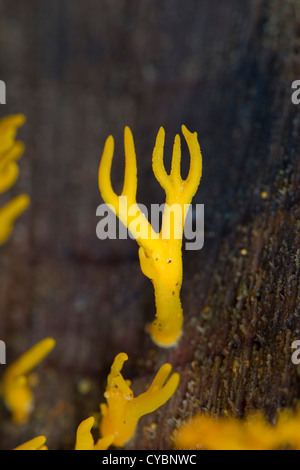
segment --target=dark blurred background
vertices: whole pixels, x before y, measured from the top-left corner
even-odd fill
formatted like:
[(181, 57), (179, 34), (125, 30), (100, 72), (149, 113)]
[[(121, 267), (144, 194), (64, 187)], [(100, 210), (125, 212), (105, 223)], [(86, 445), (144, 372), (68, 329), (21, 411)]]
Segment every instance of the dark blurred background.
[[(36, 372), (36, 407), (28, 424), (17, 427), (10, 422), (8, 411), (1, 405), (0, 448), (10, 448), (43, 432), (51, 449), (73, 449), (78, 423), (96, 411), (103, 398), (106, 377), (115, 354), (124, 351), (130, 356), (123, 373), (132, 380), (137, 393), (143, 391), (163, 362), (170, 361), (182, 377), (179, 391), (165, 407), (142, 421), (130, 448), (171, 448), (170, 432), (186, 417), (202, 409), (218, 415), (226, 413), (242, 416), (254, 408), (264, 409), (271, 420), (278, 407), (293, 405), (298, 398), (299, 378), (290, 360), (290, 343), (299, 330), (299, 264), (297, 260), (299, 203), (299, 114), (290, 101), (292, 82), (299, 72), (300, 23), (297, 2), (280, 0), (186, 0), (47, 0), (0, 0), (0, 79), (7, 83), (7, 104), (0, 107), (0, 115), (24, 113), (28, 120), (18, 137), (27, 143), (18, 183), (9, 196), (25, 191), (31, 198), (31, 207), (18, 222), (11, 241), (0, 249), (0, 337), (7, 343), (9, 363), (43, 337), (52, 336), (58, 341), (56, 349)], [(96, 236), (96, 207), (102, 202), (97, 185), (98, 167), (106, 137), (113, 133), (116, 143), (112, 180), (116, 191), (121, 191), (124, 169), (123, 132), (126, 124), (134, 131), (139, 175), (138, 201), (146, 204), (164, 202), (164, 194), (152, 173), (151, 158), (157, 130), (164, 125), (167, 137), (165, 159), (168, 167), (175, 133), (180, 132), (181, 123), (198, 133), (204, 164), (203, 178), (194, 202), (205, 203), (205, 247), (199, 252), (184, 253), (184, 280), (182, 299), (185, 316), (185, 334), (177, 350), (160, 350), (153, 345), (143, 329), (155, 314), (153, 290), (150, 281), (141, 274), (135, 241), (99, 241)], [(188, 170), (189, 154), (183, 145), (183, 175)]]

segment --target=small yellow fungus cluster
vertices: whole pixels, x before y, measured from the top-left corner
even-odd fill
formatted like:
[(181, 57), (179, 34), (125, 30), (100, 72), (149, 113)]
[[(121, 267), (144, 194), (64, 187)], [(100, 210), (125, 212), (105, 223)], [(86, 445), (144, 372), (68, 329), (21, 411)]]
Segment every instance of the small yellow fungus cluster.
[(8, 367), (4, 373), (2, 381), (2, 392), (4, 401), (7, 407), (11, 411), (13, 422), (20, 423), (27, 421), (28, 418), (32, 411), (33, 403), (33, 399), (32, 392), (29, 385), (27, 376), (51, 351), (55, 345), (55, 341), (51, 338), (46, 338), (37, 344), (24, 354), (15, 362)]
[[(94, 427), (95, 419), (91, 417), (82, 422), (78, 427), (77, 431), (76, 438), (75, 450), (81, 451), (102, 450), (107, 450), (113, 442), (114, 436), (108, 436), (101, 439), (100, 438), (96, 444), (91, 432), (92, 428)], [(15, 448), (14, 450), (49, 450), (45, 445), (46, 441), (46, 437), (43, 436), (39, 436)]]
[[(99, 171), (99, 185), (104, 199), (112, 204), (121, 220), (133, 221), (137, 217), (128, 210), (133, 207), (139, 214), (139, 229), (132, 231), (140, 246), (139, 256), (143, 273), (152, 280), (155, 291), (157, 312), (156, 317), (150, 328), (150, 332), (155, 342), (162, 346), (171, 346), (177, 342), (181, 333), (183, 320), (181, 304), (179, 296), (182, 282), (182, 237), (185, 220), (189, 206), (201, 179), (202, 165), (201, 153), (196, 134), (192, 134), (183, 126), (182, 130), (191, 154), (191, 166), (189, 175), (186, 181), (181, 180), (180, 167), (181, 159), (180, 138), (177, 134), (175, 139), (171, 175), (166, 174), (163, 163), (164, 131), (161, 127), (158, 134), (153, 156), (153, 169), (156, 177), (166, 192), (166, 207), (164, 212), (162, 230), (160, 234), (155, 233), (150, 224), (140, 211), (136, 202), (137, 180), (136, 160), (133, 139), (129, 128), (125, 128), (125, 145), (126, 165), (124, 189), (120, 198), (113, 192), (110, 181), (110, 172), (113, 155), (113, 137), (108, 138)], [(91, 432), (95, 422), (92, 416), (80, 424), (77, 430), (75, 450), (105, 450), (111, 445), (122, 447), (134, 435), (139, 419), (143, 416), (156, 410), (168, 401), (175, 392), (179, 383), (179, 374), (173, 373), (169, 378), (172, 368), (170, 364), (164, 364), (159, 370), (148, 390), (135, 398), (131, 387), (131, 382), (124, 379), (121, 373), (124, 363), (128, 358), (125, 353), (119, 353), (112, 364), (105, 393), (106, 403), (100, 405), (102, 416), (100, 427), (101, 437), (96, 443)], [(55, 341), (51, 338), (47, 338), (37, 344), (6, 369), (2, 382), (2, 393), (4, 401), (11, 413), (14, 422), (21, 423), (27, 421), (32, 411), (33, 403), (33, 396), (27, 376), (50, 352), (55, 347)], [(8, 190), (15, 182), (18, 176), (16, 161), (23, 153), (23, 144), (14, 141), (17, 128), (24, 123), (24, 117), (19, 115), (0, 120), (0, 192)], [(5, 242), (11, 233), (15, 219), (27, 206), (29, 202), (27, 196), (20, 196), (0, 210), (0, 244)], [(40, 436), (16, 448), (16, 450), (46, 450), (46, 437)], [(175, 204), (179, 207), (180, 219), (170, 216), (170, 207)], [(166, 228), (169, 234), (167, 238), (163, 237)], [(126, 196), (126, 203), (122, 196)]]
[[(22, 143), (15, 140), (16, 133), (19, 127), (24, 123), (25, 119), (23, 115), (16, 115), (3, 118), (0, 122), (0, 194), (7, 191), (17, 182), (19, 171), (16, 161), (20, 158), (24, 151), (24, 147)], [(15, 220), (25, 211), (29, 204), (29, 199), (27, 195), (19, 195), (0, 209), (0, 245), (6, 242), (11, 234)]]
[(107, 382), (107, 387), (104, 396), (108, 404), (101, 404), (102, 420), (100, 426), (101, 435), (104, 437), (114, 435), (113, 445), (122, 447), (134, 434), (137, 425), (140, 418), (145, 415), (154, 411), (167, 402), (175, 392), (179, 383), (179, 374), (175, 373), (168, 379), (168, 377), (172, 369), (171, 364), (165, 364), (161, 367), (148, 390), (135, 398), (130, 387), (131, 382), (124, 379), (121, 373), (124, 363), (128, 358), (125, 353), (120, 353), (116, 357), (113, 363)]
[(262, 413), (257, 412), (242, 420), (235, 418), (215, 418), (205, 415), (198, 415), (185, 422), (174, 434), (175, 449), (185, 450), (277, 450), (291, 446), (295, 450), (300, 450), (300, 436), (299, 432), (300, 424), (300, 408), (295, 412), (288, 410), (280, 411), (278, 417), (276, 426), (272, 426), (267, 422)]
[[(183, 424), (173, 435), (174, 441), (174, 446), (176, 450), (279, 450), (285, 448), (291, 448), (295, 450), (300, 450), (300, 438), (299, 434), (300, 418), (300, 408), (295, 412), (288, 410), (280, 411), (278, 416), (277, 423), (274, 427), (268, 424), (262, 413), (258, 412), (251, 415), (246, 419), (242, 420), (234, 418), (215, 418), (205, 415), (199, 415), (192, 418)], [(94, 427), (95, 419), (91, 417), (80, 424), (77, 431), (75, 450), (107, 450), (110, 445), (114, 443), (114, 435), (108, 435), (100, 439), (96, 444), (90, 430)], [(40, 436), (16, 448), (15, 450), (48, 450), (45, 445), (46, 439), (44, 436)]]
[[(95, 419), (92, 417), (85, 420), (79, 425), (77, 430), (76, 439), (75, 450), (81, 451), (102, 450), (107, 450), (113, 442), (114, 436), (108, 436), (104, 438), (99, 439), (96, 444), (92, 435), (91, 431), (95, 423)], [(42, 436), (39, 436), (15, 448), (14, 450), (49, 450), (45, 445), (46, 441), (46, 437)]]
[(189, 207), (200, 183), (202, 172), (202, 157), (196, 133), (190, 133), (184, 125), (182, 131), (188, 146), (191, 157), (190, 170), (187, 178), (184, 182), (181, 177), (181, 141), (180, 136), (176, 134), (173, 150), (172, 166), (170, 175), (166, 172), (163, 161), (165, 134), (163, 127), (159, 129), (153, 154), (153, 171), (156, 178), (166, 193), (166, 201), (160, 234), (156, 233), (145, 216), (141, 211), (136, 201), (137, 185), (137, 164), (133, 137), (129, 127), (125, 128), (124, 137), (125, 159), (125, 174), (123, 191), (120, 197), (116, 195), (112, 188), (111, 181), (111, 169), (114, 150), (114, 140), (112, 136), (108, 137), (104, 149), (99, 169), (99, 188), (103, 199), (131, 232), (140, 247), (139, 254), (141, 268), (143, 273), (152, 280), (155, 292), (156, 308), (156, 317), (149, 329), (152, 338), (157, 345), (164, 347), (170, 347), (176, 345), (182, 333), (183, 317), (180, 296), (183, 275), (182, 264), (182, 240), (184, 225)]
[[(161, 367), (148, 390), (135, 398), (130, 387), (131, 383), (122, 377), (121, 372), (124, 363), (128, 358), (125, 353), (120, 353), (115, 357), (107, 382), (107, 387), (104, 395), (108, 404), (101, 404), (102, 418), (100, 428), (101, 438), (95, 443), (91, 431), (95, 423), (94, 416), (82, 421), (77, 430), (75, 450), (107, 450), (111, 445), (122, 447), (134, 435), (139, 419), (143, 416), (154, 411), (167, 402), (177, 389), (179, 381), (179, 374), (175, 373), (168, 379), (172, 368), (169, 364), (165, 364)], [(40, 342), (7, 369), (3, 379), (3, 391), (4, 399), (12, 413), (15, 422), (24, 422), (30, 414), (32, 403), (32, 394), (27, 382), (26, 374), (42, 360), (54, 347), (55, 343), (53, 339), (49, 338)], [(45, 450), (46, 437), (40, 436), (16, 448), (15, 450)]]

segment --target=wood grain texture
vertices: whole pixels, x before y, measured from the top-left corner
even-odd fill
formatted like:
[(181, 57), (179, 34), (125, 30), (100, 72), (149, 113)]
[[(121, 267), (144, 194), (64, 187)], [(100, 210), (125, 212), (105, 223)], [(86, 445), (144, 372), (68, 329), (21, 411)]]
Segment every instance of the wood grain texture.
[[(143, 391), (163, 362), (169, 361), (181, 375), (180, 389), (167, 405), (141, 421), (135, 437), (126, 447), (137, 449), (171, 449), (170, 434), (183, 419), (203, 409), (217, 416), (226, 412), (241, 417), (253, 409), (262, 409), (272, 422), (278, 408), (296, 406), (299, 397), (300, 373), (291, 362), (291, 343), (300, 338), (299, 283), (300, 170), (299, 151), (300, 110), (291, 104), (291, 82), (299, 77), (300, 20), (296, 0), (226, 0), (164, 1), (150, 0), (20, 1), (0, 1), (0, 78), (7, 83), (7, 105), (0, 108), (1, 115), (18, 112), (26, 113), (27, 123), (19, 135), (26, 143), (26, 153), (21, 165), (21, 177), (13, 192), (27, 191), (32, 199), (31, 209), (20, 219), (11, 242), (0, 249), (0, 337), (7, 342), (9, 361), (49, 334), (57, 340), (57, 348), (38, 370), (39, 380), (35, 390), (36, 406), (29, 424), (16, 428), (1, 404), (0, 448), (10, 448), (43, 432), (51, 449), (73, 448), (77, 424), (96, 410), (102, 400), (106, 377), (115, 354), (124, 351), (130, 356), (123, 373), (132, 380), (136, 393)], [(99, 241), (96, 237), (96, 209), (101, 200), (97, 187), (97, 170), (105, 139), (111, 133), (116, 137), (116, 159), (113, 169), (113, 182), (117, 191), (123, 183), (123, 128), (130, 124), (135, 137), (139, 171), (139, 201), (147, 204), (164, 202), (164, 195), (151, 171), (151, 156), (157, 130), (162, 124), (167, 132), (166, 158), (170, 160), (173, 137), (183, 123), (198, 133), (204, 159), (203, 180), (194, 202), (205, 203), (205, 246), (201, 251), (185, 253), (182, 298), (185, 317), (184, 335), (178, 349), (158, 350), (144, 332), (144, 325), (155, 316), (153, 289), (139, 268), (135, 241)], [(90, 393), (82, 396), (79, 385), (82, 378), (90, 380)], [(183, 172), (188, 169), (188, 152), (184, 148)], [(269, 193), (266, 199), (261, 198), (262, 191)]]

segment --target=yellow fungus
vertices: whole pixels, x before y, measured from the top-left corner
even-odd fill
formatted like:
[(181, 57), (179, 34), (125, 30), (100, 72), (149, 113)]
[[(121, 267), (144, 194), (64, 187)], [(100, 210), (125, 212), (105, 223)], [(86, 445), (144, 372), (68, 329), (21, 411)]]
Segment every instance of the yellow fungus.
[(47, 447), (45, 446), (46, 440), (47, 439), (43, 436), (39, 436), (21, 445), (14, 449), (14, 450), (19, 451), (26, 451), (43, 450), (47, 450)]
[(114, 439), (114, 435), (109, 435), (100, 439), (96, 444), (92, 435), (91, 430), (94, 426), (95, 420), (92, 416), (81, 423), (78, 428), (77, 431), (75, 450), (107, 450), (112, 443)]
[[(24, 146), (21, 142), (15, 141), (16, 133), (19, 127), (24, 124), (26, 118), (22, 115), (15, 115), (4, 118), (0, 120), (0, 194), (10, 189), (16, 182), (19, 174), (19, 170), (16, 161), (20, 158), (24, 151)], [(20, 195), (1, 208), (0, 209), (0, 245), (6, 242), (11, 234), (15, 220), (25, 211), (29, 204), (29, 198), (25, 195)]]
[(136, 427), (140, 418), (146, 414), (153, 412), (168, 401), (176, 391), (180, 379), (179, 374), (175, 373), (168, 377), (171, 372), (172, 368), (170, 364), (165, 364), (161, 367), (148, 390), (139, 396), (135, 397), (130, 387), (132, 382), (125, 380), (121, 374), (124, 362), (129, 358), (125, 353), (120, 353), (116, 357), (113, 363), (107, 382), (107, 387), (104, 396), (106, 399), (107, 404), (101, 404), (100, 407), (102, 415), (102, 420), (100, 424), (100, 430), (102, 437), (114, 435), (113, 446), (122, 447), (134, 435)]
[(12, 418), (14, 422), (21, 423), (27, 420), (32, 410), (32, 403), (33, 401), (32, 392), (28, 383), (27, 374), (31, 372), (51, 351), (55, 345), (55, 341), (51, 338), (46, 338), (38, 343), (23, 355), (15, 362), (8, 367), (4, 373), (2, 383), (2, 391), (4, 400), (6, 405), (12, 414)]
[(15, 198), (7, 204), (4, 207), (0, 208), (0, 245), (6, 242), (10, 236), (12, 232), (14, 223), (17, 218), (26, 210), (29, 204), (29, 197), (25, 195), (20, 195)]
[(300, 450), (300, 437), (299, 433), (300, 419), (300, 409), (295, 412), (289, 410), (279, 411), (277, 422), (275, 426), (270, 425), (266, 420), (261, 412), (257, 412), (244, 419), (230, 418), (225, 417), (219, 418), (215, 418), (205, 415), (198, 415), (185, 422), (174, 434), (175, 448), (187, 450), (197, 449), (212, 450), (278, 450), (290, 446), (296, 450)]
[(78, 386), (77, 386), (79, 393), (83, 395), (87, 395), (91, 390), (92, 386), (92, 382), (90, 380), (83, 378), (78, 382)]
[(155, 343), (163, 347), (168, 347), (176, 345), (182, 333), (183, 316), (180, 295), (183, 274), (182, 265), (182, 239), (185, 221), (189, 207), (200, 183), (202, 172), (202, 157), (196, 133), (190, 133), (184, 125), (182, 131), (188, 146), (191, 157), (190, 169), (187, 179), (183, 182), (180, 171), (181, 161), (181, 141), (180, 136), (176, 135), (174, 144), (171, 173), (167, 174), (163, 161), (165, 134), (163, 127), (159, 129), (153, 154), (153, 171), (156, 178), (166, 193), (166, 201), (160, 234), (156, 233), (145, 216), (141, 211), (136, 201), (137, 185), (137, 165), (133, 137), (129, 127), (125, 128), (124, 137), (125, 159), (125, 174), (123, 190), (120, 197), (116, 195), (112, 188), (111, 181), (111, 168), (114, 150), (114, 140), (112, 136), (107, 137), (99, 169), (99, 189), (104, 200), (133, 235), (139, 246), (139, 256), (142, 272), (151, 279), (155, 290), (156, 310), (156, 318), (150, 326), (149, 331)]
[[(92, 416), (82, 422), (78, 427), (77, 431), (76, 438), (75, 450), (107, 450), (113, 442), (114, 436), (112, 435), (99, 439), (97, 443), (95, 443), (91, 431), (95, 424), (95, 420)], [(46, 439), (44, 436), (39, 436), (21, 445), (13, 450), (48, 450), (46, 446), (45, 447)]]

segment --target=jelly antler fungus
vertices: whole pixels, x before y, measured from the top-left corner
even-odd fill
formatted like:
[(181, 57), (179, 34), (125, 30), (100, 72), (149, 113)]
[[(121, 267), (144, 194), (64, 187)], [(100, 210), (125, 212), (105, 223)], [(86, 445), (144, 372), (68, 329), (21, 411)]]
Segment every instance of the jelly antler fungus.
[(134, 398), (133, 392), (130, 387), (132, 383), (128, 380), (124, 380), (121, 371), (124, 363), (129, 357), (124, 353), (120, 353), (116, 357), (113, 363), (107, 382), (107, 387), (104, 396), (108, 404), (101, 404), (100, 407), (102, 415), (102, 420), (100, 426), (101, 435), (104, 437), (114, 435), (113, 446), (122, 447), (134, 434), (137, 425), (140, 418), (146, 414), (153, 412), (168, 401), (175, 392), (178, 386), (180, 377), (178, 373), (173, 373), (169, 379), (167, 379), (172, 369), (171, 364), (165, 364), (161, 367), (148, 390), (144, 393)]
[[(137, 185), (137, 165), (133, 137), (129, 127), (125, 128), (124, 136), (125, 158), (125, 175), (123, 191), (120, 197), (116, 195), (112, 188), (111, 181), (111, 168), (114, 150), (114, 138), (110, 135), (106, 141), (99, 169), (99, 189), (104, 200), (123, 223), (130, 231), (139, 245), (139, 255), (142, 272), (151, 279), (155, 290), (156, 310), (156, 317), (149, 329), (151, 336), (155, 343), (163, 347), (171, 347), (177, 343), (182, 331), (183, 317), (180, 296), (183, 275), (182, 262), (182, 238), (185, 220), (193, 197), (196, 192), (200, 182), (202, 173), (202, 157), (196, 133), (190, 133), (184, 125), (182, 131), (189, 149), (191, 157), (190, 169), (187, 179), (183, 181), (181, 177), (181, 141), (180, 136), (176, 135), (174, 144), (171, 173), (167, 174), (163, 161), (165, 134), (163, 127), (159, 129), (153, 154), (153, 171), (156, 178), (166, 193), (166, 201), (160, 234), (156, 233), (145, 216), (141, 211), (136, 201)], [(138, 224), (133, 224), (133, 220), (138, 220)]]
[(95, 424), (95, 420), (92, 416), (82, 422), (79, 426), (77, 430), (75, 450), (107, 450), (112, 443), (114, 439), (114, 435), (109, 435), (100, 439), (99, 439), (96, 444), (92, 435), (91, 431)]
[(182, 424), (173, 436), (175, 444), (175, 449), (188, 450), (196, 449), (215, 450), (277, 450), (291, 446), (295, 450), (300, 450), (300, 444), (299, 430), (300, 420), (300, 409), (295, 411), (291, 410), (280, 410), (278, 414), (277, 422), (274, 426), (268, 423), (262, 412), (255, 412), (245, 418), (241, 419), (230, 417), (224, 417), (216, 418), (203, 414), (194, 416)]
[[(20, 126), (24, 124), (26, 118), (22, 115), (15, 115), (4, 118), (0, 120), (0, 194), (10, 189), (15, 183), (19, 174), (19, 169), (16, 161), (20, 158), (24, 151), (24, 146), (21, 142), (15, 141), (16, 132)], [(0, 210), (0, 245), (6, 242), (11, 234), (15, 220), (25, 211), (29, 204), (29, 197), (26, 195), (19, 195), (3, 207)]]
[(21, 445), (14, 449), (16, 451), (29, 451), (44, 450), (48, 450), (46, 446), (45, 447), (46, 439), (44, 436), (39, 436)]
[(4, 373), (2, 383), (2, 391), (5, 404), (11, 412), (13, 421), (19, 423), (26, 422), (32, 410), (32, 405), (33, 399), (32, 392), (28, 383), (27, 375), (51, 352), (55, 345), (54, 339), (50, 338), (46, 338), (38, 343), (25, 353), (15, 362), (9, 366)]
[[(78, 427), (76, 437), (76, 441), (75, 450), (107, 450), (113, 442), (114, 436), (108, 436), (101, 439), (100, 438), (96, 444), (92, 435), (91, 430), (94, 426), (95, 420), (92, 416), (82, 422)], [(39, 436), (21, 445), (13, 450), (49, 450), (45, 445), (47, 439), (43, 436)]]

